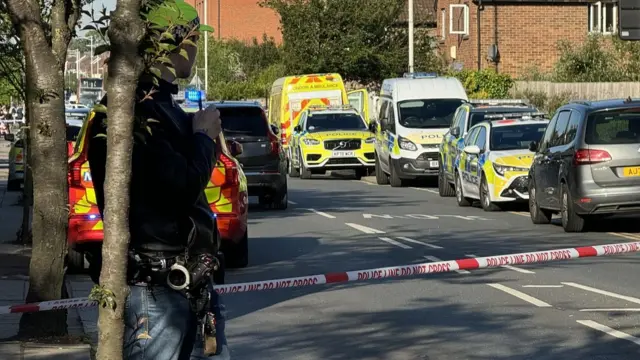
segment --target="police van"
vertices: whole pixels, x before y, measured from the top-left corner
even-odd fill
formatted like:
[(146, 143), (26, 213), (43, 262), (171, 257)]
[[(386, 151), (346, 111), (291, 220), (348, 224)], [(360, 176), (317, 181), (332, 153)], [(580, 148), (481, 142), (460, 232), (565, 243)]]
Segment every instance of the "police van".
[(370, 123), (370, 131), (375, 134), (375, 171), (377, 183), (381, 185), (390, 183), (393, 188), (403, 186), (406, 180), (437, 176), (439, 167), (438, 158), (438, 147), (445, 133), (449, 130), (454, 114), (459, 106), (469, 100), (461, 82), (453, 77), (440, 76), (430, 73), (407, 73), (401, 78), (385, 79), (381, 87), (379, 109), (377, 119)]

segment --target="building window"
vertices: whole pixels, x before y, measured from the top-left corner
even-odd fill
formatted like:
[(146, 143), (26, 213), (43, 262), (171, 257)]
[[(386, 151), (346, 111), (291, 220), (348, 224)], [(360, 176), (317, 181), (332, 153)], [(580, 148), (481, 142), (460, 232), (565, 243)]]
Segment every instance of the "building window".
[(441, 40), (444, 40), (446, 36), (446, 10), (447, 9), (443, 8), (441, 10)]
[(617, 32), (618, 21), (617, 14), (618, 16), (617, 5), (614, 3), (609, 3), (597, 2), (589, 5), (589, 32), (593, 33), (612, 34)]
[(462, 4), (450, 4), (450, 26), (449, 34), (465, 35), (469, 35), (469, 6)]

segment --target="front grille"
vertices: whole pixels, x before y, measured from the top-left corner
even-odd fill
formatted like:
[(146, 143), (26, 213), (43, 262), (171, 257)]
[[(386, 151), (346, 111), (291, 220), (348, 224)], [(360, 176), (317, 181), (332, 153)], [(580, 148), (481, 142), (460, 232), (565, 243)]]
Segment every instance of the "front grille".
[(370, 153), (366, 153), (364, 154), (367, 160), (374, 160), (375, 154), (376, 153), (371, 152)]
[(356, 150), (360, 149), (361, 145), (361, 139), (343, 139), (341, 140), (328, 140), (324, 141), (324, 146), (326, 150)]
[(525, 176), (520, 176), (513, 181), (510, 187), (512, 189), (517, 191), (521, 193), (528, 193), (528, 178)]
[(417, 160), (424, 161), (434, 161), (438, 160), (438, 153), (436, 152), (426, 152), (421, 154), (420, 154), (417, 159)]
[(332, 158), (325, 164), (328, 165), (346, 165), (355, 164), (360, 165), (361, 163), (356, 159), (358, 158)]

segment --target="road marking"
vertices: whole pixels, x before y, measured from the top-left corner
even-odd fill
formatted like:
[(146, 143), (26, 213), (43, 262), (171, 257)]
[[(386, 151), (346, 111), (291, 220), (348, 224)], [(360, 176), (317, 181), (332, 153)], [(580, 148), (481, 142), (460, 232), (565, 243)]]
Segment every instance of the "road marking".
[(596, 293), (624, 300), (633, 303), (640, 304), (640, 299), (615, 293), (587, 286), (571, 282), (562, 282), (562, 284), (569, 286)]
[(405, 244), (403, 244), (392, 239), (387, 237), (379, 237), (379, 239), (393, 245), (406, 249), (411, 249), (412, 247)]
[(353, 180), (351, 181), (362, 183), (369, 185), (373, 185), (372, 186), (375, 184), (366, 181), (360, 180)]
[(306, 210), (313, 212), (318, 215), (331, 219), (335, 219), (336, 217), (327, 213), (315, 210), (315, 209), (310, 208)]
[(521, 212), (509, 211), (509, 213), (516, 215), (527, 217), (530, 217), (530, 214)]
[[(434, 256), (423, 256), (424, 258), (433, 262), (440, 262), (444, 260), (442, 260)], [(456, 272), (460, 274), (469, 274), (470, 272), (466, 270), (453, 270)]]
[(344, 223), (347, 225), (355, 229), (365, 233), (368, 234), (383, 234), (386, 232), (379, 230), (375, 229), (361, 225), (353, 223)]
[(421, 188), (415, 187), (411, 187), (409, 188), (414, 189), (416, 190), (428, 192), (436, 194), (439, 194), (439, 192), (432, 189)]
[[(509, 265), (502, 265), (501, 267), (518, 272), (528, 274), (535, 274), (535, 272), (528, 270), (524, 269)], [(473, 254), (466, 254), (465, 256), (473, 258), (479, 257)]]
[(582, 309), (578, 311), (585, 312), (640, 312), (640, 308), (625, 308), (615, 309), (612, 308), (608, 309)]
[(545, 302), (519, 291), (503, 285), (494, 283), (492, 284), (486, 284), (489, 286), (502, 291), (538, 307), (551, 307), (551, 305)]
[(408, 242), (409, 242), (422, 245), (428, 247), (435, 249), (442, 249), (442, 247), (428, 243), (426, 243), (419, 241), (406, 237), (399, 237), (397, 238)]
[(577, 324), (578, 323), (591, 328), (605, 333), (613, 337), (629, 341), (635, 343), (636, 345), (640, 345), (640, 339), (626, 333), (614, 329), (591, 320), (577, 320)]
[(288, 200), (288, 204), (295, 205), (297, 205), (297, 203), (292, 201)]
[(524, 288), (561, 288), (564, 286), (562, 285), (523, 285)]
[(624, 238), (634, 240), (640, 240), (640, 235), (637, 234), (625, 233), (609, 232), (608, 234)]

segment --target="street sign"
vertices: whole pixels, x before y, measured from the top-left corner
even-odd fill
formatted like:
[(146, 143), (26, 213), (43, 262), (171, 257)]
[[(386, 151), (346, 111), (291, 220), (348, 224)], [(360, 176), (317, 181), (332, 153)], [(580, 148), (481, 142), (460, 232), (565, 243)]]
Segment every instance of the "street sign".
[(640, 40), (640, 0), (619, 0), (619, 10), (618, 33), (622, 40)]

